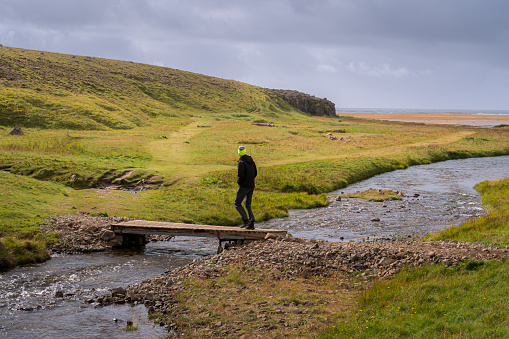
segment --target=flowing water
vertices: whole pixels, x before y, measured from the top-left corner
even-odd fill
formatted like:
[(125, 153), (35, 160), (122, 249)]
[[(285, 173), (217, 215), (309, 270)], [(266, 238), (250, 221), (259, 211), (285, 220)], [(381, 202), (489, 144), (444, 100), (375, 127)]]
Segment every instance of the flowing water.
[[(141, 251), (124, 250), (109, 252), (78, 255), (54, 255), (51, 260), (44, 263), (19, 267), (0, 274), (0, 338), (156, 338), (165, 335), (165, 330), (148, 320), (145, 306), (116, 305), (101, 307), (86, 300), (105, 294), (112, 287), (132, 285), (188, 263), (197, 258), (216, 253), (217, 241), (207, 238), (182, 238), (170, 241), (150, 243)], [(509, 177), (509, 157), (488, 158), (457, 160), (409, 168), (380, 175), (331, 194), (332, 197), (344, 192), (352, 192), (373, 188), (398, 190), (407, 195), (402, 200), (379, 203), (353, 199), (344, 199), (331, 203), (328, 207), (311, 210), (291, 211), (288, 218), (275, 219), (256, 225), (260, 228), (287, 229), (293, 236), (338, 241), (344, 241), (394, 236), (416, 236), (455, 225), (483, 213), (478, 193), (472, 188), (477, 182)], [(127, 332), (123, 330), (128, 319), (138, 325), (138, 331)]]
[[(158, 338), (167, 334), (165, 329), (156, 325), (147, 318), (147, 312), (144, 306), (115, 305), (102, 307), (86, 302), (91, 298), (106, 294), (111, 288), (136, 284), (146, 279), (158, 276), (166, 271), (189, 263), (193, 260), (213, 253), (217, 248), (217, 244), (206, 239), (194, 239), (182, 238), (174, 241), (149, 243), (143, 251), (124, 250), (78, 255), (54, 255), (51, 260), (40, 264), (22, 266), (0, 274), (0, 338)], [(124, 329), (128, 320), (138, 325), (138, 330), (127, 332)], [(57, 293), (64, 297), (56, 297)]]
[(407, 195), (402, 200), (379, 202), (373, 202), (356, 199), (343, 199), (333, 202), (327, 207), (309, 210), (290, 211), (290, 218), (274, 219), (264, 223), (264, 227), (288, 230), (293, 236), (338, 241), (345, 241), (400, 236), (418, 237), (430, 232), (442, 230), (450, 226), (458, 225), (468, 219), (480, 216), (483, 212), (479, 194), (472, 188), (476, 183), (486, 180), (495, 180), (509, 177), (509, 156), (502, 157), (462, 159), (412, 167), (379, 175), (330, 194), (333, 197), (343, 193), (350, 193), (372, 188), (398, 190)]

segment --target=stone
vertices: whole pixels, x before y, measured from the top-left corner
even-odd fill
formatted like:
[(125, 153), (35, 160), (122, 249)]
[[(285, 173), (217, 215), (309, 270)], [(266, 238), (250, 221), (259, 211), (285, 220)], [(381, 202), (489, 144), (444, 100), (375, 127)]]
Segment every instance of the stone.
[(294, 314), (301, 314), (304, 312), (299, 308), (295, 308), (290, 311)]
[(114, 297), (121, 297), (119, 296), (125, 297), (125, 296), (127, 292), (125, 288), (121, 287), (116, 287), (111, 290), (111, 296)]
[(19, 126), (15, 126), (11, 131), (9, 134), (10, 135), (23, 135), (25, 134), (23, 130)]
[(109, 241), (114, 240), (116, 235), (114, 231), (110, 230), (104, 230), (99, 238), (104, 241)]
[(336, 116), (335, 104), (326, 98), (323, 99), (293, 90), (277, 90), (273, 89), (269, 91), (271, 91), (279, 97), (287, 102), (292, 106), (304, 112), (319, 116)]
[(265, 237), (265, 240), (273, 239), (277, 239), (278, 237), (278, 236), (272, 233), (267, 233)]

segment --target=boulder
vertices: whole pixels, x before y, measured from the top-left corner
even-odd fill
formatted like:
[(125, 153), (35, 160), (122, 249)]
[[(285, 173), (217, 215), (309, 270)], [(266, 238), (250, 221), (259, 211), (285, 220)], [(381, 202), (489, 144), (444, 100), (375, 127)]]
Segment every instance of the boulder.
[(25, 134), (23, 130), (19, 126), (15, 126), (11, 131), (9, 134), (10, 135), (23, 135)]
[(126, 289), (122, 287), (116, 287), (111, 290), (111, 296), (114, 297), (120, 297), (120, 296), (124, 297), (126, 294)]
[(104, 241), (110, 241), (115, 239), (115, 232), (111, 230), (104, 230), (100, 236), (100, 239)]

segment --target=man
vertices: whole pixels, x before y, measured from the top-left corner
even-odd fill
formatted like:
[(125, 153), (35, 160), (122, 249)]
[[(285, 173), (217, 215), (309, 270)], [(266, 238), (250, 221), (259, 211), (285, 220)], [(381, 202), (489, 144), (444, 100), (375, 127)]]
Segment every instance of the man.
[[(238, 161), (238, 177), (237, 182), (239, 187), (236, 196), (234, 204), (237, 210), (241, 216), (243, 221), (241, 228), (254, 229), (254, 223), (255, 221), (253, 213), (251, 209), (251, 205), (253, 193), (255, 186), (255, 182), (254, 180), (257, 175), (257, 169), (255, 163), (252, 158), (248, 155), (244, 146), (240, 146), (238, 149), (238, 153), (240, 157)], [(242, 205), (242, 201), (244, 200), (245, 210)]]

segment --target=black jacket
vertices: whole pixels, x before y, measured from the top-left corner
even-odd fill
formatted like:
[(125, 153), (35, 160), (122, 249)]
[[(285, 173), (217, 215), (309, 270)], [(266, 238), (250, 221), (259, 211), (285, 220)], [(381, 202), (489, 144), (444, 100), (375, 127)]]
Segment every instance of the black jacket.
[(256, 165), (253, 159), (248, 155), (243, 155), (238, 161), (238, 178), (237, 182), (240, 188), (255, 188), (255, 182), (254, 180), (257, 175), (257, 170)]

